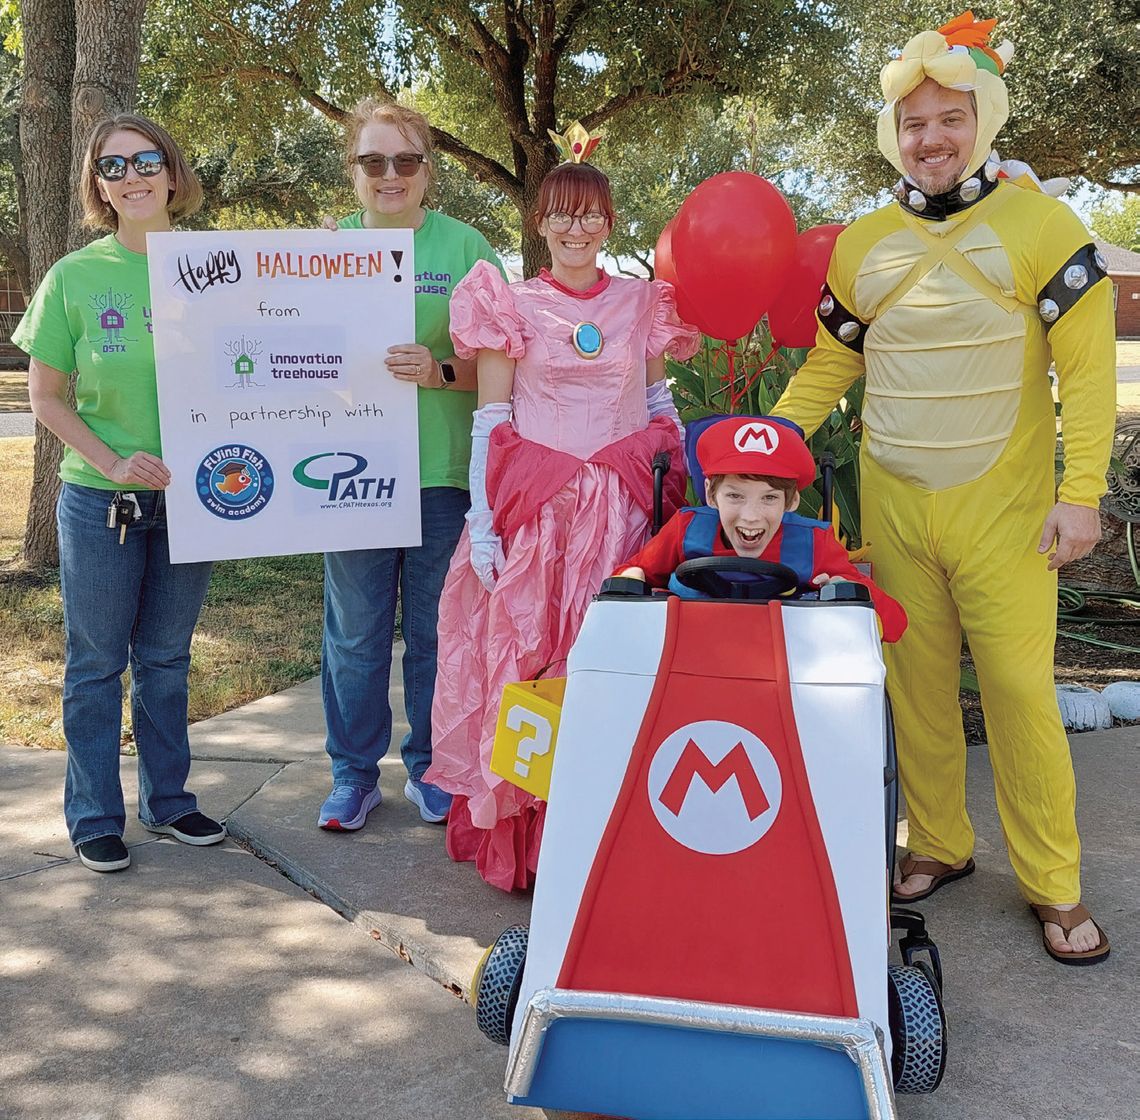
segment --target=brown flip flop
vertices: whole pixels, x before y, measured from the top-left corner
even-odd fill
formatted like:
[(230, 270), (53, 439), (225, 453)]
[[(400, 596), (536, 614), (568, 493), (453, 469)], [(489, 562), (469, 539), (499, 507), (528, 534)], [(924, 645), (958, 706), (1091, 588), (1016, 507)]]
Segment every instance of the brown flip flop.
[(972, 874), (975, 870), (975, 863), (972, 857), (968, 859), (963, 867), (958, 868), (931, 858), (908, 854), (901, 863), (900, 870), (903, 879), (913, 874), (932, 875), (933, 881), (927, 890), (918, 894), (906, 895), (895, 893), (892, 889), (892, 900), (904, 904), (914, 902), (927, 898), (943, 886)]
[[(1069, 965), (1080, 966), (1098, 963), (1108, 957), (1110, 950), (1109, 941), (1105, 933), (1083, 904), (1077, 904), (1072, 910), (1062, 911), (1047, 905), (1030, 904), (1030, 908), (1041, 925), (1043, 943), (1047, 953), (1056, 961)], [(1057, 925), (1062, 929), (1067, 940), (1070, 931), (1086, 920), (1092, 920), (1099, 936), (1099, 944), (1093, 949), (1084, 951), (1060, 952), (1052, 947), (1044, 928), (1046, 921)]]

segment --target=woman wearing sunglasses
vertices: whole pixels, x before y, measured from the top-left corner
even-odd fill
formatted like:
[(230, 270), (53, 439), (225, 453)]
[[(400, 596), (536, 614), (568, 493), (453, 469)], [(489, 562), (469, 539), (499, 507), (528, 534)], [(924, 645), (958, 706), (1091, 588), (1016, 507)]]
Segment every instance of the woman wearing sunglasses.
[(479, 260), (498, 274), (502, 267), (484, 237), (471, 227), (424, 205), (435, 171), (430, 125), (423, 115), (407, 107), (366, 99), (356, 106), (348, 121), (346, 161), (362, 209), (336, 223), (342, 228), (411, 228), (414, 232), (416, 339), (390, 348), (383, 359), (389, 376), (418, 385), (418, 408), (422, 545), (403, 549), (367, 549), (326, 554), (322, 688), (333, 788), (320, 810), (318, 826), (335, 831), (359, 829), (380, 800), (378, 763), (388, 750), (392, 726), (388, 690), (398, 593), (402, 610), (404, 696), (410, 729), (400, 746), (408, 777), (403, 791), (427, 822), (441, 822), (448, 813), (451, 797), (422, 779), (431, 761), (431, 715), (436, 673), (438, 603), (445, 576), (469, 507), (468, 474), (476, 380), (474, 359), (455, 357), (449, 335), (448, 303), (453, 288)]
[[(559, 677), (588, 605), (605, 576), (648, 539), (651, 504), (651, 462), (660, 450), (672, 455), (666, 494), (680, 505), (684, 479), (677, 416), (665, 378), (664, 351), (689, 358), (699, 345), (699, 332), (679, 321), (669, 284), (610, 276), (598, 267), (597, 256), (616, 219), (608, 179), (589, 164), (570, 162), (553, 169), (541, 186), (534, 219), (550, 250), (553, 265), (533, 279), (508, 287), (494, 269), (478, 264), (456, 292), (451, 305), (451, 332), (458, 354), (478, 358), (479, 410), (475, 413), (471, 481), (472, 508), (441, 601), (439, 675), (434, 712), (434, 762), (428, 778), (455, 795), (447, 830), (448, 852), (456, 860), (474, 860), (483, 879), (504, 890), (528, 887), (536, 867), (544, 804), (490, 773), (489, 762), (503, 686), (544, 673)], [(591, 150), (591, 138), (583, 137), (575, 153)]]
[[(84, 866), (103, 873), (127, 868), (131, 857), (123, 842), (125, 811), (119, 771), (123, 671), (130, 666), (133, 731), (138, 752), (138, 813), (145, 828), (200, 847), (224, 840), (224, 826), (198, 812), (195, 796), (185, 788), (190, 766), (187, 719), (190, 642), (210, 577), (210, 563), (171, 565), (168, 553), (164, 491), (171, 477), (161, 457), (147, 262), (146, 233), (170, 230), (174, 221), (198, 209), (203, 194), (195, 176), (166, 130), (143, 117), (125, 114), (98, 123), (88, 142), (80, 191), (86, 225), (111, 232), (57, 262), (44, 277), (12, 339), (30, 355), (29, 390), (33, 413), (65, 443), (57, 513), (66, 650), (62, 717), (68, 750), (64, 806), (70, 837)], [(70, 373), (76, 373), (74, 408), (67, 399)]]

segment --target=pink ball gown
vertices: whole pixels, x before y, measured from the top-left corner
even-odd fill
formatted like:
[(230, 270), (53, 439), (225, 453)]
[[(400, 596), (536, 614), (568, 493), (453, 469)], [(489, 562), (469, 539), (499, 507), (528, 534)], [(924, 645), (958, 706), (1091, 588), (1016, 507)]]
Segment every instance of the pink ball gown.
[[(668, 352), (684, 360), (700, 345), (699, 331), (679, 321), (671, 285), (602, 275), (595, 287), (580, 293), (563, 287), (547, 273), (509, 287), (493, 267), (479, 262), (455, 289), (450, 306), (450, 329), (457, 356), (474, 357), (480, 349), (500, 350), (516, 361), (512, 419), (492, 432), (487, 469), (488, 497), (508, 561), (491, 594), (484, 589), (470, 565), (470, 542), (466, 528), (454, 555), (440, 603), (438, 673), (433, 709), (433, 763), (425, 778), (456, 795), (447, 825), (447, 850), (454, 860), (474, 860), (484, 880), (506, 891), (532, 884), (546, 806), (488, 770), (502, 687), (510, 682), (565, 674), (565, 661), (588, 605), (605, 577), (648, 539), (652, 500), (651, 462), (656, 451), (670, 451), (673, 465), (666, 486), (667, 513), (683, 502), (684, 471), (676, 425), (665, 416), (649, 421), (646, 402), (646, 359)], [(573, 345), (574, 328), (585, 321), (600, 328), (602, 350), (594, 359), (582, 358)]]

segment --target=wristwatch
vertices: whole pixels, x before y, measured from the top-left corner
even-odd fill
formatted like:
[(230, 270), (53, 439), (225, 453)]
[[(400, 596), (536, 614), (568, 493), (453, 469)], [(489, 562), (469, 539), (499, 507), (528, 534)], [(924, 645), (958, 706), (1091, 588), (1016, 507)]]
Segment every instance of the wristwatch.
[(451, 385), (455, 383), (457, 379), (456, 373), (452, 365), (448, 363), (441, 362), (440, 367), (441, 377), (444, 385)]

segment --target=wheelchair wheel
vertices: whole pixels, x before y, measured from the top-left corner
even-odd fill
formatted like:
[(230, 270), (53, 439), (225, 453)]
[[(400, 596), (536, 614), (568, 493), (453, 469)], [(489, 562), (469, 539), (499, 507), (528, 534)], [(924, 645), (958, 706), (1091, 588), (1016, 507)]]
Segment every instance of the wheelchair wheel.
[(519, 994), (525, 961), (528, 939), (528, 926), (517, 925), (509, 927), (500, 934), (480, 964), (473, 979), (472, 992), (478, 1026), (482, 1033), (492, 1041), (502, 1045), (509, 1044), (511, 1026)]
[(893, 1048), (892, 1070), (895, 1089), (901, 1093), (929, 1093), (934, 1091), (942, 1080), (946, 1063), (946, 1022), (939, 989), (932, 972), (924, 961), (914, 965), (891, 965), (888, 970), (888, 1009)]

